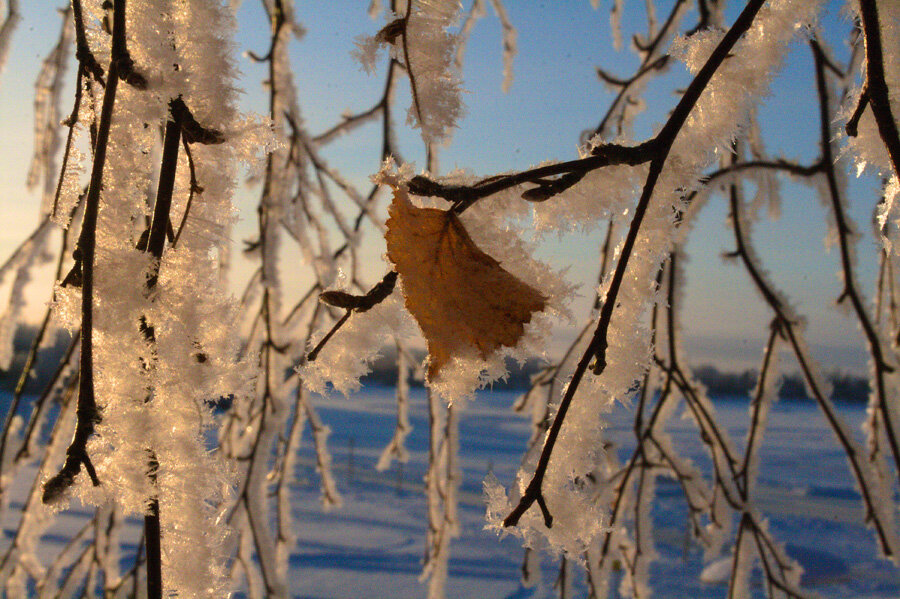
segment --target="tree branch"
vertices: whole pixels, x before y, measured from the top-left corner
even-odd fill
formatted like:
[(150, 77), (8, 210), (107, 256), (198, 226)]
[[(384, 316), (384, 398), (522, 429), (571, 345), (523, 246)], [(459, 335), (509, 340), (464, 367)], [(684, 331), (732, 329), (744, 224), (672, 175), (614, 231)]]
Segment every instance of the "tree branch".
[(865, 90), (878, 126), (879, 132), (891, 158), (895, 175), (900, 176), (900, 133), (893, 115), (889, 97), (889, 92), (885, 77), (884, 66), (884, 58), (882, 48), (877, 4), (875, 0), (860, 0), (860, 12), (866, 44), (866, 77)]
[[(94, 262), (97, 222), (102, 181), (117, 86), (119, 78), (119, 65), (114, 59), (110, 65), (104, 93), (90, 182), (85, 204), (81, 233), (75, 255), (82, 265), (82, 325), (79, 392), (76, 412), (77, 422), (73, 439), (66, 452), (66, 459), (61, 470), (44, 484), (43, 501), (48, 504), (59, 500), (71, 485), (83, 465), (95, 486), (101, 484), (87, 453), (87, 443), (101, 417), (95, 399), (93, 375), (93, 300)], [(116, 7), (123, 13), (121, 23), (117, 20), (117, 37), (124, 38), (124, 0), (117, 0)]]
[[(588, 347), (578, 364), (559, 407), (557, 415), (549, 431), (534, 474), (518, 504), (503, 521), (503, 526), (514, 526), (529, 507), (539, 498), (543, 499), (541, 485), (560, 430), (571, 402), (584, 374), (592, 360), (596, 359), (593, 370), (595, 375), (601, 374), (606, 366), (607, 333), (616, 304), (617, 297), (631, 253), (657, 181), (676, 136), (711, 78), (743, 33), (748, 30), (765, 0), (751, 0), (709, 57), (688, 88), (667, 122), (653, 142), (654, 153), (645, 185), (622, 249), (620, 258), (600, 313), (598, 326)], [(545, 515), (545, 523), (549, 524)]]

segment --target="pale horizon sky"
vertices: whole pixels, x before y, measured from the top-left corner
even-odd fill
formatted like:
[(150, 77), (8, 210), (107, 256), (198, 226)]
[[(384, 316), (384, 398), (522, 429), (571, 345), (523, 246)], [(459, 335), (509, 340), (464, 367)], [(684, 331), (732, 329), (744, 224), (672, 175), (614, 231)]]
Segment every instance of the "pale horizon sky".
[[(474, 29), (463, 75), (467, 113), (449, 146), (440, 153), (441, 172), (461, 167), (480, 175), (528, 167), (544, 160), (574, 159), (581, 130), (595, 127), (612, 97), (594, 75), (598, 65), (620, 75), (629, 75), (636, 63), (631, 52), (612, 50), (607, 1), (595, 11), (588, 0), (531, 3), (505, 2), (512, 22), (518, 29), (518, 48), (511, 91), (503, 95), (500, 26), (491, 9)], [(776, 284), (794, 300), (794, 306), (808, 319), (808, 340), (826, 370), (865, 372), (865, 351), (855, 320), (833, 306), (840, 291), (838, 251), (826, 248), (824, 212), (807, 187), (784, 181), (783, 215), (775, 221), (761, 221), (753, 235), (756, 248)], [(757, 368), (770, 316), (741, 267), (722, 263), (721, 254), (734, 248), (724, 200), (716, 197), (706, 206), (690, 237), (683, 329), (691, 364), (711, 363), (725, 369)], [(384, 73), (366, 76), (349, 55), (355, 36), (375, 33), (385, 21), (369, 19), (364, 2), (297, 3), (297, 14), (308, 34), (292, 46), (301, 109), (310, 132), (321, 132), (339, 120), (341, 113), (369, 108), (380, 97)], [(65, 3), (40, 0), (22, 3), (23, 18), (13, 36), (11, 52), (0, 79), (0, 114), (3, 198), (0, 203), (0, 262), (37, 222), (38, 196), (23, 192), (31, 152), (33, 83), (43, 57), (55, 42), (60, 23), (55, 9)], [(810, 52), (804, 43), (795, 43), (762, 116), (771, 152), (810, 162), (818, 153)], [(569, 265), (572, 281), (594, 283), (602, 235), (598, 233), (547, 241), (540, 255), (558, 267)], [(877, 199), (877, 181), (868, 177), (852, 184), (852, 215), (865, 237), (858, 247), (860, 282), (868, 297), (872, 295), (877, 247), (868, 222)], [(323, 154), (351, 180), (360, 184), (377, 169), (378, 147), (369, 143), (379, 132), (372, 125), (338, 142)], [(269, 41), (265, 18), (255, 2), (244, 0), (239, 12), (239, 49), (264, 53)], [(402, 84), (395, 118), (404, 157), (423, 167), (424, 155), (418, 131), (402, 127), (408, 93)], [(241, 57), (245, 91), (242, 109), (264, 112), (260, 67)], [(240, 220), (233, 235), (237, 248), (255, 227), (255, 191), (239, 191)], [(667, 93), (657, 95), (637, 129), (647, 137), (676, 101)], [(575, 323), (562, 325), (556, 347), (584, 321), (590, 287), (574, 305)], [(30, 285), (29, 298), (40, 306), (49, 299), (49, 282), (42, 277)], [(373, 282), (384, 272), (378, 264), (384, 245), (369, 231)], [(302, 267), (281, 265), (290, 290), (301, 288)], [(822, 23), (828, 35), (848, 26), (833, 10)], [(673, 66), (667, 82), (686, 81), (681, 66)], [(642, 18), (639, 7), (627, 5), (626, 22)], [(234, 288), (239, 292), (242, 273), (250, 272), (238, 262)], [(5, 302), (8, 280), (0, 284), (0, 302)], [(63, 111), (70, 110), (71, 93), (63, 98)], [(845, 47), (834, 50), (840, 60), (848, 55)]]

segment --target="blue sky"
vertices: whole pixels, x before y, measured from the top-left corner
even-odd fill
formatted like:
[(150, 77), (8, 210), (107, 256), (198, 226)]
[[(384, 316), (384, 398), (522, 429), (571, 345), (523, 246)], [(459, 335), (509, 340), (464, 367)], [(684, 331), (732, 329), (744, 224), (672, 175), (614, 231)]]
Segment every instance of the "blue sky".
[[(524, 168), (546, 159), (574, 159), (581, 130), (596, 126), (611, 97), (593, 74), (599, 64), (619, 75), (629, 75), (637, 62), (630, 51), (614, 52), (609, 32), (609, 1), (594, 10), (588, 1), (505, 2), (518, 33), (519, 51), (514, 67), (515, 79), (508, 95), (501, 92), (502, 70), (500, 26), (492, 11), (474, 29), (463, 74), (467, 112), (450, 146), (440, 153), (441, 169), (465, 168), (479, 175)], [(809, 339), (827, 367), (864, 368), (863, 354), (849, 346), (862, 346), (855, 322), (833, 307), (839, 291), (837, 251), (824, 248), (824, 212), (804, 185), (785, 182), (782, 218), (759, 224), (754, 236), (756, 247), (776, 283), (794, 299), (797, 309), (809, 320)], [(753, 367), (759, 358), (769, 316), (742, 269), (724, 264), (720, 254), (733, 248), (724, 200), (715, 199), (705, 208), (688, 244), (690, 259), (685, 307), (685, 334), (697, 362), (715, 362), (726, 367)], [(384, 23), (367, 17), (364, 2), (298, 2), (297, 12), (308, 33), (292, 47), (301, 108), (310, 131), (320, 132), (339, 120), (342, 112), (369, 108), (380, 96), (384, 78), (364, 74), (349, 55), (356, 35), (373, 33)], [(14, 36), (11, 54), (0, 80), (0, 155), (2, 159), (0, 218), (6, 225), (0, 229), (0, 260), (30, 229), (37, 219), (37, 199), (23, 191), (31, 148), (31, 91), (40, 61), (54, 43), (59, 25), (54, 8), (63, 3), (41, 0), (22, 3), (23, 19)], [(770, 151), (810, 162), (818, 152), (810, 52), (804, 43), (797, 43), (761, 114)], [(361, 183), (378, 168), (377, 126), (369, 126), (331, 146), (324, 155), (351, 179)], [(569, 265), (573, 281), (594, 281), (600, 234), (550, 240), (540, 253), (558, 266)], [(676, 65), (661, 85), (651, 87), (652, 99), (646, 116), (640, 120), (637, 134), (648, 136), (675, 102), (668, 90), (686, 81), (683, 69)], [(245, 0), (239, 11), (239, 48), (263, 53), (269, 43), (265, 17), (253, 1)], [(852, 216), (867, 235), (878, 188), (872, 178), (852, 183)], [(244, 110), (265, 111), (261, 68), (242, 57)], [(861, 286), (871, 296), (876, 244), (869, 234), (859, 245)], [(241, 219), (234, 233), (236, 243), (249, 236), (254, 227), (254, 190), (239, 192)], [(424, 157), (418, 132), (400, 127), (399, 143), (405, 158), (422, 166)], [(847, 25), (833, 7), (822, 23), (828, 35), (840, 35)], [(643, 3), (626, 3), (626, 24), (639, 22)], [(300, 268), (284, 265), (285, 279), (295, 286), (304, 278)], [(39, 303), (46, 301), (47, 281), (33, 283), (31, 296)], [(374, 269), (384, 245), (370, 234)], [(408, 93), (402, 85), (397, 106), (408, 107)], [(581, 320), (589, 289), (575, 307)], [(236, 289), (246, 268), (235, 273)], [(846, 57), (846, 48), (835, 47), (837, 56)], [(397, 125), (403, 125), (403, 111), (396, 115)], [(383, 274), (373, 270), (372, 281)]]

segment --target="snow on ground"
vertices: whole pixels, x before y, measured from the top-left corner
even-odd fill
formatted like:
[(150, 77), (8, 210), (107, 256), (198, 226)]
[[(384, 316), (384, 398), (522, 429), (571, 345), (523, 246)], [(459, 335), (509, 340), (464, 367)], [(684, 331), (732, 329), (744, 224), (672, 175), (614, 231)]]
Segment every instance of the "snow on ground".
[[(319, 504), (318, 477), (308, 433), (304, 441), (292, 506), (298, 526), (298, 544), (289, 562), (292, 597), (423, 597), (426, 587), (418, 580), (424, 551), (426, 506), (422, 488), (427, 459), (428, 423), (424, 392), (413, 389), (410, 420), (414, 430), (407, 439), (411, 462), (380, 473), (373, 470), (383, 446), (390, 441), (395, 423), (393, 389), (371, 388), (348, 399), (338, 396), (314, 400), (324, 421), (333, 429), (330, 441), (336, 479), (344, 498), (344, 507), (324, 513)], [(871, 532), (862, 525), (862, 511), (842, 454), (812, 403), (782, 402), (773, 407), (763, 449), (758, 492), (760, 511), (769, 518), (771, 530), (805, 569), (803, 585), (825, 597), (886, 598), (900, 596), (900, 572), (878, 557)], [(498, 392), (483, 395), (467, 406), (460, 420), (460, 464), (463, 474), (460, 496), (461, 535), (452, 542), (447, 597), (535, 598), (552, 597), (559, 564), (544, 555), (540, 582), (535, 588), (523, 588), (519, 581), (523, 552), (517, 540), (483, 530), (482, 480), (490, 470), (506, 485), (512, 480), (529, 433), (528, 420), (510, 412), (514, 393)], [(672, 480), (660, 479), (654, 508), (655, 536), (660, 557), (650, 573), (658, 597), (724, 597), (725, 582), (701, 583), (700, 574), (705, 567), (699, 545), (685, 532), (686, 506), (678, 486)], [(730, 399), (715, 402), (719, 416), (739, 448), (748, 420), (746, 400)], [(703, 468), (709, 464), (690, 421), (675, 418), (671, 431), (679, 449)], [(88, 511), (74, 507), (41, 540), (48, 546), (61, 546), (88, 521)], [(606, 434), (624, 456), (630, 451), (631, 422), (624, 408), (613, 415)], [(134, 551), (140, 522), (133, 518), (123, 537), (130, 543), (123, 551), (123, 562)], [(842, 412), (857, 432), (864, 416), (864, 406), (842, 406)], [(14, 533), (15, 518), (3, 521), (5, 545)], [(579, 572), (575, 580), (576, 597), (584, 594), (584, 581)]]

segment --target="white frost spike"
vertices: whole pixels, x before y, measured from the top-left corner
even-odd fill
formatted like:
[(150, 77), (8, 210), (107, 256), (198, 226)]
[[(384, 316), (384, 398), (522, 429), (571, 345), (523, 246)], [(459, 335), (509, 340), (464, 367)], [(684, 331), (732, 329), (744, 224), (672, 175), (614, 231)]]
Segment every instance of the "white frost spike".
[(472, 5), (457, 35), (457, 41), (454, 65), (457, 70), (461, 71), (463, 66), (464, 58), (469, 38), (478, 20), (484, 17), (486, 13), (485, 4), (485, 0), (475, 0)]
[(896, 175), (892, 175), (884, 189), (883, 202), (877, 207), (877, 218), (884, 248), (889, 253), (900, 254), (900, 181)]
[(371, 19), (376, 19), (383, 9), (380, 0), (371, 0), (367, 13)]
[(702, 571), (699, 578), (701, 582), (708, 584), (721, 584), (730, 579), (733, 557), (725, 557), (711, 563), (706, 566)]
[(32, 277), (32, 269), (43, 262), (44, 252), (49, 236), (50, 228), (46, 227), (40, 227), (33, 238), (22, 247), (19, 258), (21, 261), (10, 289), (7, 308), (0, 316), (0, 371), (9, 369), (13, 356), (14, 338), (18, 323), (26, 305), (25, 290)]
[(411, 84), (413, 103), (408, 113), (408, 122), (420, 128), (425, 144), (447, 142), (464, 109), (460, 96), (461, 82), (454, 66), (454, 57), (457, 37), (446, 30), (458, 20), (462, 4), (457, 0), (412, 0), (403, 37), (404, 56)]
[(19, 10), (19, 0), (8, 0), (7, 7), (7, 16), (0, 29), (0, 73), (5, 66), (9, 51), (11, 39), (21, 17)]
[(501, 0), (491, 0), (491, 4), (501, 24), (503, 35), (502, 41), (503, 49), (503, 76), (502, 89), (504, 93), (509, 92), (513, 79), (513, 64), (515, 56), (517, 53), (517, 32), (509, 18), (508, 14)]
[(307, 400), (303, 405), (312, 430), (317, 462), (316, 469), (321, 479), (321, 501), (324, 508), (328, 509), (342, 506), (342, 499), (335, 482), (333, 475), (331, 455), (327, 447), (327, 440), (331, 433), (330, 427), (324, 425), (311, 404)]
[(42, 209), (43, 214), (49, 213), (51, 200), (55, 193), (57, 172), (55, 159), (60, 143), (60, 116), (59, 103), (68, 63), (73, 29), (71, 22), (71, 10), (66, 10), (63, 15), (61, 32), (57, 43), (43, 62), (35, 84), (34, 115), (34, 152), (28, 174), (27, 181), (28, 188), (32, 189), (40, 183), (42, 178), (44, 182)]
[[(62, 175), (60, 190), (55, 212), (51, 212), (51, 220), (64, 229), (68, 229), (71, 223), (73, 211), (77, 206), (82, 190), (81, 178), (84, 171), (85, 154), (74, 146), (70, 148), (68, 159), (65, 164), (65, 170)], [(78, 127), (73, 138), (77, 140), (77, 134), (84, 130)]]
[[(621, 51), (623, 45), (622, 30), (621, 25), (623, 6), (623, 0), (614, 0), (613, 5), (610, 11), (610, 25), (612, 33), (612, 38), (613, 48), (617, 51)], [(596, 9), (600, 0), (592, 0), (593, 7)]]
[(376, 64), (378, 57), (378, 52), (382, 45), (382, 41), (375, 36), (360, 36), (355, 40), (356, 48), (351, 50), (351, 54), (360, 64), (365, 72), (371, 75), (375, 72)]
[(438, 394), (428, 390), (430, 425), (429, 467), (425, 477), (428, 512), (428, 529), (426, 537), (426, 551), (421, 580), (428, 579), (428, 599), (443, 599), (445, 595), (450, 540), (459, 535), (459, 524), (457, 516), (457, 495), (461, 474), (458, 464), (459, 443), (458, 404), (445, 405)]
[(483, 0), (475, 2), (461, 34), (453, 34), (446, 30), (457, 23), (462, 6), (458, 0), (410, 0), (408, 12), (405, 17), (396, 19), (374, 36), (361, 36), (355, 41), (357, 48), (350, 53), (368, 73), (374, 72), (378, 51), (382, 46), (392, 46), (392, 52), (402, 55), (410, 82), (412, 101), (407, 117), (408, 123), (421, 129), (421, 134), (426, 146), (448, 142), (453, 129), (465, 110), (460, 98), (461, 88), (459, 73), (465, 39), (477, 19), (483, 15)]
[(388, 469), (393, 459), (405, 464), (409, 458), (409, 453), (405, 445), (405, 439), (412, 430), (409, 420), (409, 387), (408, 378), (411, 370), (409, 360), (403, 347), (399, 343), (395, 344), (397, 348), (397, 387), (396, 391), (397, 407), (397, 421), (394, 435), (392, 439), (382, 452), (376, 466), (376, 470), (383, 471)]

